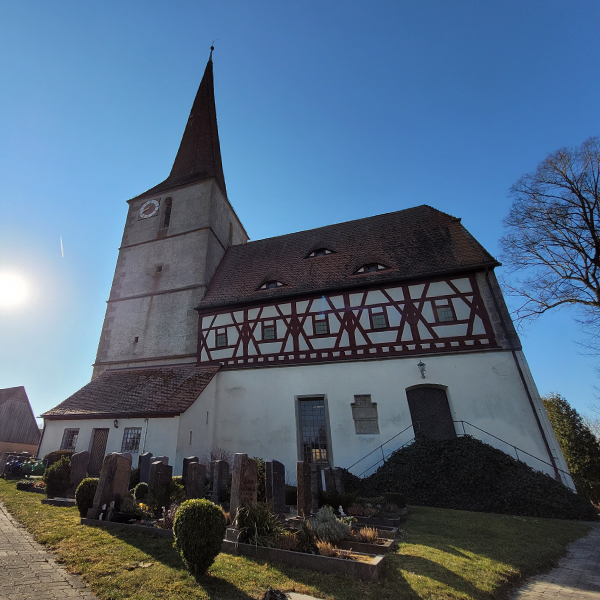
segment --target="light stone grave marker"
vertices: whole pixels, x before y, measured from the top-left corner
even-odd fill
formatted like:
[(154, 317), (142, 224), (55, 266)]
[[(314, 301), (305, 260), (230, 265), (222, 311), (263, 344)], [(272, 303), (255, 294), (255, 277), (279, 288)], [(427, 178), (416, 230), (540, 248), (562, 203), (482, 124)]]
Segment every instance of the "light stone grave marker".
[(103, 506), (109, 507), (113, 501), (117, 503), (128, 493), (128, 487), (131, 471), (131, 460), (119, 454), (114, 453), (106, 456), (104, 459), (92, 508), (88, 510), (87, 518), (97, 519), (103, 511)]

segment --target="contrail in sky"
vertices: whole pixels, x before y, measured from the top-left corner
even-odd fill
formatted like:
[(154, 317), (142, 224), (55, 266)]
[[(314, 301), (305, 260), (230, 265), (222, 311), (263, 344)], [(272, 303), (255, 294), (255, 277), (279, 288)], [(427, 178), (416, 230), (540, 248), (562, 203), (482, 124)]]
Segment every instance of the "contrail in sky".
[(62, 236), (58, 236), (60, 237), (60, 243), (61, 255), (64, 259), (64, 252)]

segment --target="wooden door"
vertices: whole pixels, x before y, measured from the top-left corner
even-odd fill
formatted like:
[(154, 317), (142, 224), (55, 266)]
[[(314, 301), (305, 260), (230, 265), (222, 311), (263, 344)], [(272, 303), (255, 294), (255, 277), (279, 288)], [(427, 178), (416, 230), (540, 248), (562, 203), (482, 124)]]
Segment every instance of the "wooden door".
[(457, 437), (446, 393), (443, 389), (428, 387), (421, 387), (407, 391), (408, 402), (416, 439), (424, 437), (431, 440), (442, 440)]
[(108, 428), (106, 429), (94, 429), (93, 434), (90, 453), (90, 459), (88, 467), (88, 472), (89, 476), (95, 477), (99, 476), (105, 453), (109, 430)]

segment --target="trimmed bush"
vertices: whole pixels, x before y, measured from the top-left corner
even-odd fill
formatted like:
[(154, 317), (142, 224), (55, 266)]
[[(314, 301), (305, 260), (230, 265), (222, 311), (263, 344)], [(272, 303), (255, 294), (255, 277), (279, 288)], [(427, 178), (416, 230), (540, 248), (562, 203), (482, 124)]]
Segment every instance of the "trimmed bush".
[(139, 468), (132, 468), (130, 473), (130, 477), (128, 487), (129, 490), (135, 489), (136, 485), (140, 483), (140, 473)]
[(149, 490), (148, 484), (144, 482), (139, 482), (135, 487), (133, 491), (133, 495), (136, 502), (143, 500), (148, 496)]
[(225, 519), (221, 508), (207, 500), (201, 499), (186, 500), (176, 512), (173, 525), (174, 539), (174, 544), (179, 552), (188, 571), (197, 579), (203, 576), (214, 561), (221, 549), (221, 545), (226, 531)]
[(57, 450), (51, 452), (44, 456), (43, 460), (47, 462), (45, 467), (49, 467), (58, 462), (62, 457), (66, 457), (70, 458), (74, 454), (74, 450)]
[(46, 470), (43, 476), (43, 480), (46, 484), (46, 492), (48, 497), (63, 496), (68, 490), (70, 483), (70, 457), (64, 456), (56, 462)]
[(93, 504), (93, 500), (95, 495), (99, 479), (90, 477), (88, 478), (84, 478), (76, 489), (75, 496), (76, 503), (81, 517), (86, 517), (87, 515), (88, 509), (92, 508)]
[(385, 501), (396, 506), (401, 509), (406, 508), (407, 502), (406, 497), (404, 494), (397, 492), (385, 492), (382, 494), (385, 500)]
[(411, 504), (465, 510), (548, 518), (594, 520), (598, 518), (596, 510), (587, 499), (575, 493), (548, 475), (535, 470), (503, 452), (469, 436), (440, 441), (419, 440), (397, 451), (372, 475), (361, 481), (362, 495), (368, 496), (379, 495), (389, 492), (403, 492)]
[(332, 508), (328, 506), (321, 507), (314, 518), (309, 519), (312, 530), (317, 537), (322, 541), (334, 544), (345, 539), (350, 539), (352, 535), (350, 526), (337, 518), (334, 513)]

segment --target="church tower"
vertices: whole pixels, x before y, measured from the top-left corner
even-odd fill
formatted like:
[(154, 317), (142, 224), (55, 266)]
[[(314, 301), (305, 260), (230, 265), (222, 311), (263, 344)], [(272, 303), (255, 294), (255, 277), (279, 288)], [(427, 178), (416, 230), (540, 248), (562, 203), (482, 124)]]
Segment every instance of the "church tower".
[(129, 208), (93, 372), (93, 378), (108, 369), (191, 363), (196, 361), (198, 318), (195, 308), (201, 301), (220, 262), (229, 246), (247, 242), (248, 236), (228, 200), (221, 158), (214, 95), (212, 49), (211, 53), (188, 119), (179, 149), (169, 176), (161, 183), (129, 201)]

